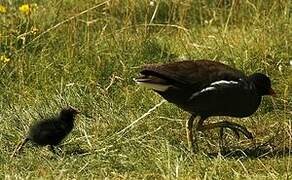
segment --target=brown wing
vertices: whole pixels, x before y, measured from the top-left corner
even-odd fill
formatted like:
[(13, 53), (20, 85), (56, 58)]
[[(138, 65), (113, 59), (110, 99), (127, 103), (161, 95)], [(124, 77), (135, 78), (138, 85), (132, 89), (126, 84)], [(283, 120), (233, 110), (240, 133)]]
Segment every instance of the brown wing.
[(140, 73), (145, 76), (150, 76), (155, 79), (155, 83), (159, 83), (158, 82), (157, 78), (160, 79), (163, 84), (169, 84), (174, 86), (183, 88), (187, 87), (191, 87), (198, 90), (205, 87), (213, 82), (221, 80), (237, 80), (246, 76), (240, 71), (224, 64), (215, 61), (207, 60), (199, 60), (193, 61), (189, 60), (187, 61), (183, 61), (171, 63), (163, 64), (155, 64), (145, 65), (143, 69)]

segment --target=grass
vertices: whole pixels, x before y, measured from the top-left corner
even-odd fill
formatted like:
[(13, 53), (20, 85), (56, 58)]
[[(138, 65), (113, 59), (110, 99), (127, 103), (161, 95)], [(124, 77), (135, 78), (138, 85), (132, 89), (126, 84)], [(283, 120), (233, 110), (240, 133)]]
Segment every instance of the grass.
[[(25, 2), (7, 0), (0, 3), (8, 9), (5, 13), (0, 13), (0, 74), (0, 119), (0, 179), (106, 179), (287, 179), (292, 179), (292, 159), (291, 155), (292, 133), (292, 100), (291, 96), (292, 78), (291, 53), (291, 3), (287, 0), (271, 1), (234, 1), (230, 0), (216, 1), (199, 0), (175, 1), (160, 0), (156, 1), (129, 0), (125, 1), (111, 0), (106, 1), (94, 0), (81, 1), (77, 0), (24, 1), (30, 5), (31, 11), (26, 15), (17, 9)], [(193, 156), (187, 150), (186, 134), (184, 124), (189, 115), (168, 102), (157, 106), (163, 99), (152, 91), (136, 86), (131, 78), (137, 77), (140, 65), (148, 63), (163, 63), (180, 59), (211, 59), (225, 63), (242, 70), (248, 74), (255, 72), (263, 72), (271, 77), (273, 86), (277, 93), (275, 98), (265, 97), (257, 112), (250, 117), (241, 119), (222, 117), (209, 118), (208, 122), (228, 119), (245, 125), (256, 136), (257, 148), (242, 136), (238, 142), (230, 131), (225, 136), (230, 153), (220, 156), (218, 142), (218, 133), (214, 130), (200, 134), (199, 144), (201, 151)], [(9, 157), (18, 142), (25, 136), (30, 124), (42, 117), (58, 113), (59, 109), (68, 104), (77, 107), (84, 113), (78, 117), (74, 130), (60, 146), (60, 156), (54, 155), (45, 148), (36, 147), (29, 143), (25, 147), (22, 153), (14, 158)], [(147, 112), (156, 106), (151, 112)]]

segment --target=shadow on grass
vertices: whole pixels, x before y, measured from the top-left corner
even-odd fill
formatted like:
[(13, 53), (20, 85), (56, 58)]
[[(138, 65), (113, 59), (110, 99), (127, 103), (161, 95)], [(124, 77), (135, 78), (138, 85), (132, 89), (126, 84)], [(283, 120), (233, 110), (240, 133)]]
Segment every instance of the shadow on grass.
[(66, 155), (71, 155), (69, 156), (74, 155), (87, 155), (89, 151), (81, 148), (74, 148), (76, 149), (72, 149), (61, 152)]
[(64, 146), (63, 145), (59, 146), (59, 154), (61, 154), (67, 156), (81, 156), (88, 155), (89, 151), (88, 149), (83, 149), (85, 148), (80, 147), (80, 145), (76, 144), (72, 145), (68, 145)]
[[(277, 158), (291, 156), (292, 158), (292, 148), (291, 146), (287, 147), (284, 142), (284, 140), (275, 139), (275, 137), (272, 137), (272, 138), (265, 142), (260, 144), (256, 144), (251, 147), (242, 147), (238, 146), (234, 147), (229, 147), (229, 149), (226, 147), (220, 152), (221, 156), (228, 158)], [(210, 157), (217, 157), (219, 153), (208, 153), (207, 155)]]
[[(223, 157), (230, 158), (272, 158), (276, 158), (290, 156), (292, 157), (292, 148), (287, 147), (281, 148), (275, 148), (277, 149), (267, 146), (261, 146), (259, 147), (240, 149), (240, 147), (234, 150), (226, 150), (222, 152), (220, 152)], [(208, 153), (208, 156), (211, 157), (218, 157), (218, 153)]]

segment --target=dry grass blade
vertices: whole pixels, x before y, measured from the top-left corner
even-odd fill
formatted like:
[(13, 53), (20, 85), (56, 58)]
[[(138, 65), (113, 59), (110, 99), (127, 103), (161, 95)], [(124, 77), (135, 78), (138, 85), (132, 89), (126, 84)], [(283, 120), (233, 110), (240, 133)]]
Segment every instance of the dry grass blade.
[(118, 136), (119, 137), (115, 139), (118, 140), (129, 131), (134, 127), (134, 125), (144, 118), (151, 114), (151, 112), (158, 108), (159, 107), (166, 102), (166, 100), (162, 100), (162, 101), (154, 106), (141, 116), (135, 120), (133, 122), (123, 129), (115, 134), (114, 135), (114, 136)]
[(29, 42), (23, 46), (23, 49), (33, 42), (37, 40), (43, 36), (44, 35), (55, 29), (68, 22), (71, 21), (76, 18), (84, 14), (88, 13), (88, 12), (97, 8), (110, 2), (112, 0), (108, 0), (106, 1), (105, 1), (94, 6), (79, 13), (64, 20), (60, 22), (49, 28), (37, 36)]

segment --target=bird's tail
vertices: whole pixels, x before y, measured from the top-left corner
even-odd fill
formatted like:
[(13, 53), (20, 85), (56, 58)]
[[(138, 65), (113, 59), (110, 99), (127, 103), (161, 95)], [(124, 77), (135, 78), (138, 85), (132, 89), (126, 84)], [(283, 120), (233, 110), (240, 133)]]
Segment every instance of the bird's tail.
[(19, 152), (20, 152), (23, 147), (27, 142), (28, 140), (29, 142), (29, 138), (27, 136), (25, 139), (18, 143), (14, 151), (13, 152), (10, 157), (12, 158), (13, 157)]

